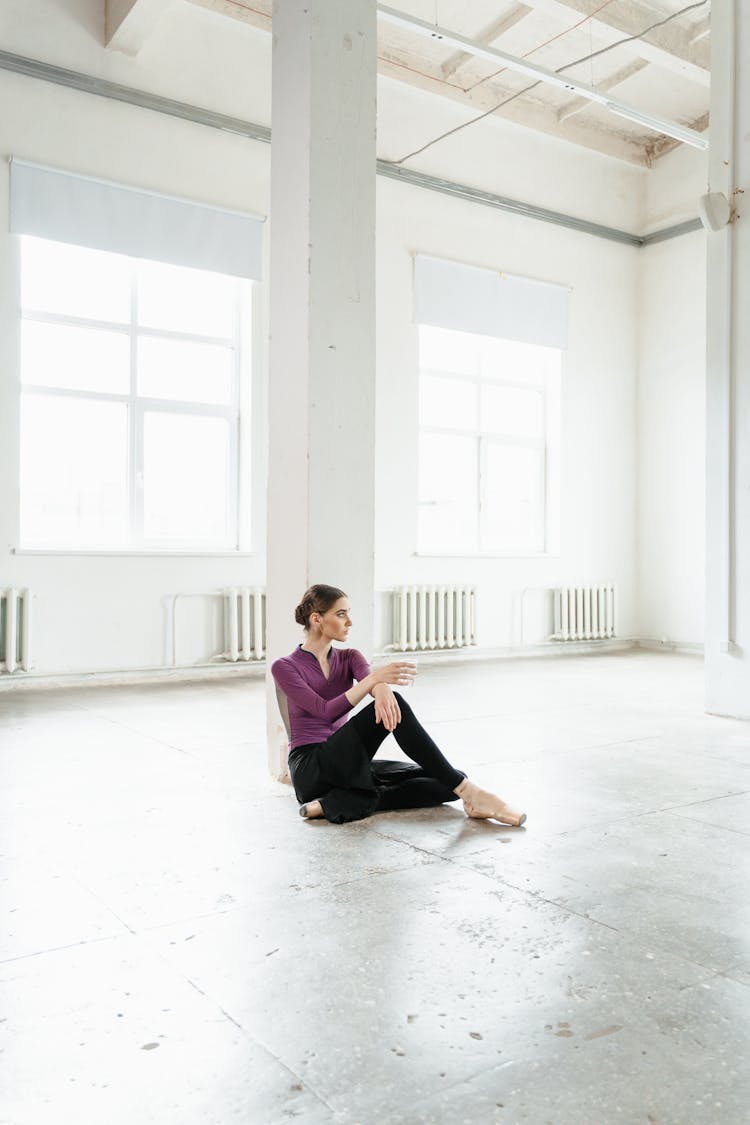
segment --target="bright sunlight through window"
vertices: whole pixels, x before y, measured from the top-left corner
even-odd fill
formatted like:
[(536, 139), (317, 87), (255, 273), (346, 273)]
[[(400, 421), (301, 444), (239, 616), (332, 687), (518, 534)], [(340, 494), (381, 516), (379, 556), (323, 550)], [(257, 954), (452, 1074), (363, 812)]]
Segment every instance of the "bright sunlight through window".
[(109, 550), (236, 550), (238, 541), (241, 346), (248, 334), (251, 283), (231, 277), (28, 237), (21, 238), (21, 547), (31, 548)]
[(555, 537), (561, 353), (558, 349), (420, 325), (419, 551), (431, 554), (536, 554), (552, 550)]

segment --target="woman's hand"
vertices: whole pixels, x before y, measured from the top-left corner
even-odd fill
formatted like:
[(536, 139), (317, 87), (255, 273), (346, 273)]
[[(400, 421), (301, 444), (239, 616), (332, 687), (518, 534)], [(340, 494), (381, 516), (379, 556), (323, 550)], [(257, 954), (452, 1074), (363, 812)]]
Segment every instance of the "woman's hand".
[[(371, 672), (345, 693), (347, 699), (352, 706), (356, 706), (367, 694), (371, 694), (375, 699), (375, 690), (390, 684), (401, 686), (405, 686), (412, 683), (417, 671), (416, 664), (408, 661), (400, 661), (385, 665)], [(386, 729), (391, 730), (400, 720), (400, 714), (396, 705), (397, 719), (391, 706), (389, 721), (393, 721), (393, 726), (386, 725)], [(379, 714), (378, 721), (382, 721), (385, 715)], [(393, 699), (393, 693), (388, 689), (391, 699)]]
[(382, 722), (387, 731), (392, 732), (401, 720), (400, 708), (392, 690), (386, 683), (376, 684), (373, 690), (376, 723)]
[(388, 684), (402, 686), (409, 686), (413, 681), (417, 671), (417, 666), (413, 662), (405, 661), (400, 661), (379, 667), (372, 673), (376, 684)]

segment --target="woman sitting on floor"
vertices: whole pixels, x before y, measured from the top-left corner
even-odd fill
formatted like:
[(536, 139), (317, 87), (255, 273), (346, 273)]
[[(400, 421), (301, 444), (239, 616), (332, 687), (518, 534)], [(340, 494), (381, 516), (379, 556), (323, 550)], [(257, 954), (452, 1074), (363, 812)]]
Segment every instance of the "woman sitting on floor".
[[(303, 818), (323, 817), (338, 824), (364, 818), (377, 811), (435, 806), (461, 798), (468, 817), (496, 820), (519, 827), (527, 817), (510, 809), (501, 798), (478, 787), (450, 763), (418, 721), (408, 703), (390, 687), (411, 684), (416, 671), (414, 664), (400, 660), (372, 671), (361, 653), (351, 648), (333, 648), (332, 641), (344, 642), (352, 625), (349, 600), (340, 589), (320, 584), (311, 586), (295, 610), (295, 619), (305, 630), (305, 640), (291, 654), (272, 663), (272, 676), (287, 702), (290, 730), (289, 769)], [(391, 731), (402, 750), (415, 764), (374, 759), (377, 750)], [(369, 694), (374, 700), (346, 722), (349, 712)]]

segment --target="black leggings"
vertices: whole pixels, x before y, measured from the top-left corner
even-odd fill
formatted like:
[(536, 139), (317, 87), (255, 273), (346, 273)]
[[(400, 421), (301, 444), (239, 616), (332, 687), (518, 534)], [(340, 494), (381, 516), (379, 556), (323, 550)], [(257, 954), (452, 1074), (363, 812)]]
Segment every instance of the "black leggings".
[(326, 819), (341, 823), (370, 815), (374, 812), (407, 808), (430, 807), (458, 799), (454, 791), (466, 775), (453, 767), (415, 716), (410, 706), (399, 693), (395, 693), (401, 713), (401, 721), (393, 732), (398, 745), (415, 764), (372, 759), (390, 731), (376, 721), (374, 702), (357, 713), (324, 743), (298, 747), (290, 753), (289, 766), (297, 797), (303, 803), (319, 798)]

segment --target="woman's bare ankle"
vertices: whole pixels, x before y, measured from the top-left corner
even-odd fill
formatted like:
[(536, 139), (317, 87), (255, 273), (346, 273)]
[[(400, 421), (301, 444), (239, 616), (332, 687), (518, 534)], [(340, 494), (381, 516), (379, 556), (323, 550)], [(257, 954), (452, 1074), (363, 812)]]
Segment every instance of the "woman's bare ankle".
[(484, 790), (467, 778), (453, 791), (463, 800), (465, 813), (471, 818), (484, 819), (494, 819), (513, 826), (520, 826), (526, 821), (526, 814), (510, 808), (503, 799), (491, 792)]
[(300, 816), (306, 819), (319, 818), (323, 816), (323, 809), (320, 801), (317, 800), (301, 805), (299, 812)]

